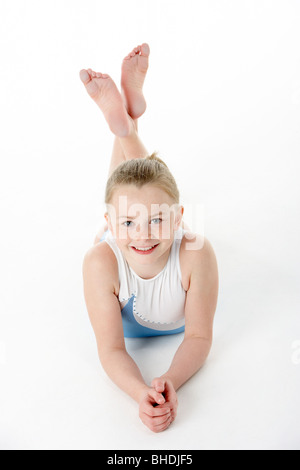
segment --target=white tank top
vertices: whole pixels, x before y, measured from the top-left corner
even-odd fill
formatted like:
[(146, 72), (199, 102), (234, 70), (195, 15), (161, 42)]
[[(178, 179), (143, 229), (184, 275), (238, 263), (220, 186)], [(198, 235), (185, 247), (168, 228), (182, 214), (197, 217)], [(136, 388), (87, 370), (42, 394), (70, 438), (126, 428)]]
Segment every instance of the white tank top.
[(129, 265), (117, 244), (110, 230), (106, 230), (104, 239), (112, 249), (116, 257), (118, 263), (119, 283), (119, 293), (118, 297), (122, 310), (133, 296), (133, 316), (140, 325), (149, 328), (162, 331), (167, 330), (174, 330), (185, 325), (184, 316), (184, 312), (186, 296), (186, 292), (183, 288), (181, 282), (182, 278), (179, 257), (180, 247), (183, 235), (186, 231), (181, 227), (174, 233), (174, 238), (167, 263), (161, 272), (151, 279), (144, 279), (137, 275)]

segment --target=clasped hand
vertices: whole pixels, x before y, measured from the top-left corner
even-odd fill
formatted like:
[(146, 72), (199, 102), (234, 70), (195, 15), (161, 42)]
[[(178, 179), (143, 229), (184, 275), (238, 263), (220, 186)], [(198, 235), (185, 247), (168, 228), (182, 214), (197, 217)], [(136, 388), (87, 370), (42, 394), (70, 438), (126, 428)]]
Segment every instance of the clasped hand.
[(152, 431), (156, 433), (163, 431), (169, 427), (169, 426), (174, 420), (177, 414), (178, 401), (176, 392), (170, 379), (164, 378), (155, 378), (152, 382), (148, 390), (139, 403), (139, 416), (143, 423)]

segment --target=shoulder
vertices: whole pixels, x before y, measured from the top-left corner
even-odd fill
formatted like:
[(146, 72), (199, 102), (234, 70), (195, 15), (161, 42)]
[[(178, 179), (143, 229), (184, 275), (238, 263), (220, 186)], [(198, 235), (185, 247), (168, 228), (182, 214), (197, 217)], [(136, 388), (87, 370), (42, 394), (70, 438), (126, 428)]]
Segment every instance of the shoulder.
[(209, 279), (214, 283), (218, 283), (218, 268), (216, 255), (213, 246), (207, 238), (194, 232), (188, 231), (183, 236), (181, 246), (181, 254), (183, 267), (186, 277), (188, 280), (188, 289), (194, 279), (200, 280)]
[(204, 236), (191, 231), (187, 231), (182, 238), (181, 248), (187, 259), (188, 257), (190, 261), (196, 260), (195, 263), (200, 261), (216, 259), (216, 256), (212, 245), (210, 241)]
[(82, 267), (84, 280), (87, 281), (90, 279), (98, 279), (99, 281), (111, 284), (116, 295), (118, 294), (119, 288), (119, 282), (118, 265), (116, 257), (109, 245), (105, 241), (92, 246), (85, 254)]

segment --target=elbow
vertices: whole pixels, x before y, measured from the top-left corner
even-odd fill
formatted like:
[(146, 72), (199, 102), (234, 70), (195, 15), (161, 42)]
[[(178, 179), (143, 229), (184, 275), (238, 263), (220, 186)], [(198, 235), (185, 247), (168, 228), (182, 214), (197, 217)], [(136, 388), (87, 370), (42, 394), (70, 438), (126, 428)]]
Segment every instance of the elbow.
[(204, 336), (196, 334), (192, 334), (190, 335), (185, 337), (183, 341), (191, 341), (195, 347), (199, 350), (199, 355), (207, 357), (211, 349), (213, 340), (212, 336)]
[(110, 348), (104, 347), (98, 347), (98, 356), (101, 364), (104, 369), (105, 370), (109, 369), (110, 365), (114, 362), (117, 357), (123, 354), (127, 352), (126, 351), (125, 348), (121, 347)]
[(192, 339), (200, 341), (198, 342), (204, 344), (205, 344), (210, 347), (212, 346), (213, 336), (212, 334), (206, 335), (196, 334), (187, 334), (184, 339)]

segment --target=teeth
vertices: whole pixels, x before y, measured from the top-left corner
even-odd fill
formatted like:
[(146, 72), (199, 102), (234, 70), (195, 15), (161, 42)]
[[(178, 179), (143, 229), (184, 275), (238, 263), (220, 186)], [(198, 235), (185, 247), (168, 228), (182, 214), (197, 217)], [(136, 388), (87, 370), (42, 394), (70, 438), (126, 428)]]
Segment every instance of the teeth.
[(138, 248), (134, 247), (139, 251), (148, 251), (152, 249), (153, 248), (155, 247), (153, 245), (152, 247), (146, 248), (142, 249), (144, 248)]

